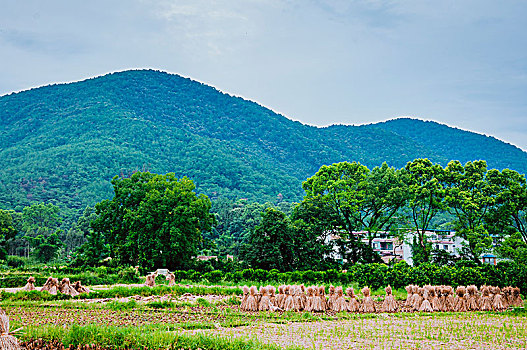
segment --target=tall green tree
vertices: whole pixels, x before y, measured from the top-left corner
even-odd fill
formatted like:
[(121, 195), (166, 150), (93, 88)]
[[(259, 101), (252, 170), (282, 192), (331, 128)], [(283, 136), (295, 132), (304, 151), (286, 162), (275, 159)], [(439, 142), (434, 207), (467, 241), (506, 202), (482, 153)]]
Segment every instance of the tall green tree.
[(251, 232), (248, 243), (244, 245), (241, 251), (241, 259), (251, 267), (265, 269), (277, 269), (281, 271), (289, 271), (293, 269), (295, 264), (295, 253), (294, 232), (289, 218), (282, 212), (273, 208), (267, 208), (262, 214), (262, 219), (260, 224)]
[(413, 240), (412, 245), (413, 249), (414, 263), (430, 262), (432, 246), (427, 240), (426, 232), (435, 216), (445, 209), (445, 197), (446, 191), (443, 185), (444, 177), (444, 169), (438, 164), (434, 164), (429, 160), (420, 158), (407, 163), (404, 169), (404, 173), (403, 177), (407, 186), (408, 204), (410, 215), (410, 231)]
[(0, 209), (0, 260), (5, 260), (7, 255), (8, 244), (9, 240), (13, 239), (17, 232), (15, 226), (13, 222), (12, 211), (4, 210)]
[(212, 231), (215, 235), (215, 241), (218, 247), (218, 251), (220, 255), (224, 255), (228, 254), (239, 255), (241, 246), (248, 242), (250, 233), (256, 226), (260, 224), (262, 217), (262, 213), (268, 208), (273, 206), (269, 203), (262, 204), (245, 200), (237, 200), (235, 201), (223, 199), (219, 199), (213, 203), (212, 211), (214, 212), (217, 223)]
[(513, 234), (517, 232), (525, 244), (527, 244), (527, 182), (524, 175), (513, 170), (507, 169), (500, 171), (494, 169), (488, 171), (487, 178), (490, 184), (495, 187), (497, 192), (494, 210), (489, 212), (486, 221), (493, 226), (493, 231), (497, 234), (504, 233), (507, 235)]
[(57, 255), (60, 249), (63, 248), (64, 244), (60, 238), (58, 233), (52, 233), (47, 236), (41, 234), (34, 237), (28, 236), (28, 240), (34, 249), (34, 254), (37, 260), (43, 263), (47, 263), (54, 259)]
[(364, 227), (364, 209), (368, 202), (367, 198), (369, 191), (368, 185), (369, 169), (365, 166), (358, 163), (341, 162), (330, 165), (323, 165), (316, 174), (303, 182), (302, 186), (306, 194), (303, 201), (316, 200), (328, 207), (335, 219), (333, 230), (335, 234), (341, 237), (342, 248), (341, 253), (346, 255), (346, 259), (353, 263), (359, 262), (365, 258), (369, 260), (376, 255), (371, 254), (372, 248), (361, 241), (361, 236), (354, 233)]
[(487, 229), (485, 219), (487, 215), (495, 204), (497, 190), (487, 179), (487, 166), (485, 161), (479, 160), (480, 161), (468, 162), (463, 166), (459, 161), (450, 161), (445, 169), (445, 181), (448, 186), (446, 198), (450, 211), (456, 216), (455, 220), (456, 234), (467, 242), (463, 244), (462, 252), (464, 255), (478, 263), (481, 263), (480, 257), (485, 252), (489, 251), (492, 247), (492, 239)]
[(38, 235), (48, 236), (55, 232), (58, 229), (61, 222), (60, 211), (59, 207), (50, 203), (47, 204), (43, 203), (37, 203), (24, 207), (22, 213), (22, 228), (26, 236), (35, 237)]
[[(67, 259), (71, 258), (71, 253), (76, 252), (75, 257), (81, 259), (82, 263), (78, 262), (75, 263), (76, 265), (81, 264), (96, 265), (98, 261), (108, 256), (104, 248), (104, 239), (100, 234), (102, 246), (98, 242), (94, 242), (93, 240), (95, 236), (91, 224), (97, 217), (94, 206), (93, 208), (88, 206), (84, 209), (82, 214), (62, 238), (65, 245), (65, 251)], [(88, 251), (92, 251), (92, 247), (97, 248), (92, 252), (95, 254), (87, 254)], [(90, 240), (89, 244), (85, 244)]]
[(380, 167), (376, 167), (368, 174), (365, 185), (364, 198), (362, 204), (357, 207), (356, 219), (360, 224), (361, 228), (367, 232), (368, 243), (371, 247), (373, 239), (378, 237), (379, 232), (389, 232), (399, 224), (399, 220), (396, 215), (407, 201), (407, 189), (401, 171), (389, 166), (384, 162)]
[[(62, 233), (59, 228), (62, 221), (60, 214), (60, 207), (51, 203), (35, 203), (31, 205), (24, 207), (22, 213), (22, 227), (23, 237), (27, 245), (26, 251), (29, 257), (34, 252), (39, 261), (46, 262), (55, 256), (56, 251), (52, 249), (53, 253), (48, 253), (50, 246), (54, 246), (54, 238), (50, 239), (51, 235), (61, 235)], [(43, 245), (42, 249), (39, 248), (39, 244)], [(40, 251), (46, 251), (42, 255)], [(48, 245), (48, 238), (50, 240)]]
[(138, 265), (146, 269), (165, 267), (171, 269), (180, 269), (188, 267), (191, 262), (191, 257), (196, 255), (198, 246), (202, 239), (202, 232), (210, 230), (215, 218), (210, 214), (211, 202), (205, 195), (198, 195), (194, 192), (195, 186), (191, 180), (185, 177), (179, 179), (172, 173), (161, 175), (145, 172), (137, 172), (129, 178), (114, 177), (112, 181), (115, 194), (113, 200), (105, 200), (95, 205), (97, 217), (91, 225), (96, 233), (102, 233), (110, 247), (110, 255), (122, 264)]
[(506, 259), (510, 259), (514, 261), (519, 265), (527, 265), (527, 245), (519, 232), (515, 232), (509, 235), (508, 235), (496, 246), (495, 251), (497, 254), (499, 256)]
[(293, 235), (295, 258), (295, 269), (302, 270), (325, 270), (338, 267), (338, 261), (333, 257), (337, 242), (330, 239), (335, 225), (335, 218), (332, 210), (317, 199), (305, 200), (295, 206), (290, 216), (291, 221), (293, 228)]

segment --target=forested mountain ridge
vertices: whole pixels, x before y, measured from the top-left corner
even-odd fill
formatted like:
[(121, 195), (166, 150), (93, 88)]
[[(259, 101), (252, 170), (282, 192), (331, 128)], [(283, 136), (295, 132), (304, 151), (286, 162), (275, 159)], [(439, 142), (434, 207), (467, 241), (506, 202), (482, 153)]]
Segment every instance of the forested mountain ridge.
[(499, 140), (493, 137), (467, 131), (430, 121), (425, 121), (408, 118), (400, 118), (365, 126), (374, 129), (380, 129), (392, 132), (405, 138), (410, 139), (424, 147), (432, 147), (445, 158), (459, 160), (463, 163), (473, 160), (477, 157), (486, 161), (489, 168), (499, 168), (500, 170), (506, 168), (513, 169), (525, 173), (527, 172), (526, 152), (515, 146)]
[[(334, 126), (318, 128), (292, 121), (253, 102), (223, 93), (210, 86), (180, 76), (152, 70), (131, 70), (106, 75), (79, 82), (47, 86), (0, 97), (0, 209), (20, 208), (36, 201), (52, 201), (73, 211), (112, 196), (111, 177), (121, 174), (127, 175), (136, 170), (146, 169), (158, 173), (175, 172), (178, 177), (187, 176), (194, 180), (200, 191), (212, 197), (247, 198), (258, 201), (275, 200), (280, 193), (284, 200), (294, 201), (302, 199), (301, 182), (316, 172), (321, 165), (342, 161), (358, 161), (371, 168), (385, 162), (399, 168), (417, 157), (427, 157), (444, 165), (449, 159), (470, 160), (488, 158), (491, 167), (502, 168), (509, 167), (524, 173), (527, 167), (527, 153), (496, 139), (443, 126), (439, 124), (408, 119), (362, 126)], [(421, 135), (433, 129), (426, 142), (411, 133), (418, 128)], [(461, 150), (456, 150), (455, 143), (470, 139)], [(499, 155), (492, 157), (494, 149), (499, 149)], [(437, 129), (444, 133), (446, 140), (439, 135)]]

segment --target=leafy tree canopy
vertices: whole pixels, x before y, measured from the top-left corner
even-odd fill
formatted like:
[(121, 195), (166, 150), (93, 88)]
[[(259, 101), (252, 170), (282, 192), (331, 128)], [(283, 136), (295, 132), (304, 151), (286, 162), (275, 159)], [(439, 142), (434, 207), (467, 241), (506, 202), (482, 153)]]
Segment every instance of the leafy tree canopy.
[(112, 181), (115, 195), (113, 199), (100, 202), (95, 206), (98, 217), (91, 223), (95, 233), (102, 233), (110, 247), (110, 255), (121, 264), (141, 266), (146, 269), (161, 268), (178, 269), (185, 268), (189, 263), (192, 256), (196, 255), (198, 246), (202, 238), (202, 232), (210, 230), (215, 220), (210, 213), (211, 201), (204, 195), (196, 195), (194, 183), (186, 177), (177, 179), (173, 173), (159, 175), (147, 172), (137, 172), (129, 178), (114, 177)]
[(9, 211), (0, 209), (0, 259), (5, 261), (7, 253), (7, 248), (8, 240), (13, 239), (17, 231), (16, 231), (12, 215), (13, 211)]

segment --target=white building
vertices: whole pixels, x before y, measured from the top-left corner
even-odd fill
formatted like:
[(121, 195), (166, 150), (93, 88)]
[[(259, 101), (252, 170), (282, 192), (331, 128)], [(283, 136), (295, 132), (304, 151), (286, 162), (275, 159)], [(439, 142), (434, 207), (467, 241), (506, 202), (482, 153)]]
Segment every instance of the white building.
[[(393, 260), (398, 261), (404, 261), (413, 266), (411, 243), (414, 233), (409, 232), (404, 235), (406, 238), (402, 240), (386, 232), (378, 232), (377, 237), (372, 240), (372, 247), (374, 251), (381, 255), (382, 260), (387, 263)], [(433, 249), (442, 250), (446, 251), (451, 255), (459, 257), (462, 244), (464, 240), (456, 236), (454, 231), (442, 230), (427, 230), (425, 234)], [(353, 233), (362, 236), (361, 242), (368, 243), (368, 231), (357, 231)], [(336, 259), (343, 259), (335, 246), (331, 256)], [(326, 243), (339, 239), (339, 235), (333, 234), (328, 236)]]

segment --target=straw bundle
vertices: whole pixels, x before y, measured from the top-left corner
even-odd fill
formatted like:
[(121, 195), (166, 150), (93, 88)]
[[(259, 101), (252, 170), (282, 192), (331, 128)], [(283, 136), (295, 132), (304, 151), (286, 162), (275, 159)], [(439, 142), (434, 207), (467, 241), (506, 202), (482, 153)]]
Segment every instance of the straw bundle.
[(277, 306), (283, 309), (283, 304), (285, 300), (285, 295), (284, 290), (285, 286), (279, 286), (278, 289), (279, 295), (278, 293), (277, 300)]
[(313, 306), (314, 302), (313, 301), (315, 296), (315, 292), (313, 291), (313, 287), (307, 287), (307, 292), (306, 305), (304, 306), (304, 310), (307, 311), (313, 311)]
[(453, 288), (451, 286), (447, 286), (448, 294), (446, 298), (446, 311), (454, 311), (455, 307), (455, 303), (454, 292)]
[(411, 308), (412, 304), (413, 290), (413, 286), (411, 285), (407, 285), (405, 288), (407, 293), (407, 297), (404, 306), (408, 308)]
[(467, 297), (467, 306), (468, 310), (475, 311), (481, 310), (480, 309), (479, 300), (477, 293), (477, 288), (475, 285), (471, 285), (467, 287), (468, 296)]
[(346, 311), (347, 311), (348, 307), (348, 305), (344, 296), (343, 290), (340, 286), (336, 288), (336, 296), (335, 301), (333, 305), (333, 310), (337, 312)]
[(273, 286), (270, 285), (266, 287), (268, 291), (270, 302), (270, 304), (276, 307), (277, 306), (276, 301), (276, 295), (275, 297), (276, 288)]
[(247, 309), (247, 300), (249, 296), (250, 293), (249, 288), (248, 286), (242, 286), (243, 294), (240, 306), (240, 310), (246, 311)]
[(433, 310), (438, 312), (441, 311), (442, 311), (441, 294), (441, 286), (435, 286), (434, 289), (434, 296), (432, 299), (432, 306)]
[(27, 291), (31, 291), (36, 289), (34, 285), (35, 281), (35, 278), (32, 276), (31, 276), (27, 279), (27, 283), (23, 288), (23, 290)]
[(367, 286), (362, 289), (362, 294), (363, 294), (365, 298), (360, 308), (360, 311), (366, 313), (374, 313), (375, 311), (375, 306), (373, 300), (370, 295), (370, 290)]
[(412, 310), (417, 311), (419, 310), (423, 301), (423, 297), (424, 289), (420, 287), (416, 286), (414, 286), (414, 293), (412, 301)]
[(155, 281), (156, 275), (153, 273), (146, 276), (145, 285), (146, 286), (150, 287), (154, 287), (155, 285)]
[(56, 295), (58, 290), (58, 279), (50, 277), (49, 277), (46, 282), (41, 289), (41, 291), (46, 291), (50, 293), (51, 294)]
[(441, 307), (440, 311), (445, 312), (449, 311), (449, 307), (447, 302), (447, 298), (449, 293), (449, 289), (448, 286), (441, 286), (441, 290), (439, 298), (440, 307)]
[(76, 281), (73, 286), (73, 287), (79, 294), (84, 293), (89, 293), (91, 292), (87, 287), (83, 286), (82, 285), (80, 281)]
[(266, 311), (270, 310), (270, 298), (268, 294), (268, 290), (267, 287), (261, 287), (260, 289), (261, 299), (259, 305), (259, 311)]
[(286, 285), (284, 289), (285, 297), (283, 308), (286, 311), (293, 311), (295, 308), (294, 300), (292, 295), (290, 294), (295, 291), (293, 286)]
[(175, 280), (175, 274), (173, 273), (169, 273), (168, 275), (167, 273), (166, 280), (168, 280), (169, 281), (168, 286), (171, 287), (176, 285)]
[(300, 288), (301, 293), (300, 295), (302, 299), (302, 302), (304, 306), (304, 309), (307, 303), (307, 299), (306, 290), (305, 286), (302, 284), (301, 283)]
[(322, 301), (320, 294), (320, 290), (318, 287), (314, 286), (313, 289), (313, 296), (312, 307), (312, 311), (319, 312), (325, 311), (325, 307), (323, 306)]
[(322, 311), (324, 311), (328, 309), (327, 305), (327, 301), (325, 291), (325, 286), (320, 286), (319, 289), (319, 297), (322, 309)]
[(350, 298), (349, 302), (348, 303), (348, 311), (353, 312), (358, 312), (360, 307), (359, 302), (358, 302), (354, 293), (354, 289), (351, 287), (350, 287), (346, 289), (346, 293)]
[(433, 312), (433, 309), (429, 299), (430, 297), (431, 290), (431, 286), (426, 286), (423, 290), (423, 299), (419, 308), (419, 311), (422, 312)]
[(466, 291), (465, 287), (463, 286), (459, 286), (456, 288), (456, 292), (457, 298), (455, 298), (454, 307), (454, 311), (459, 312), (466, 312), (467, 310), (467, 304), (465, 295)]
[(335, 287), (332, 285), (330, 285), (328, 292), (328, 298), (326, 306), (327, 306), (327, 309), (332, 310), (333, 310), (333, 306), (336, 300)]
[(494, 287), (494, 292), (493, 309), (496, 311), (502, 311), (506, 309), (506, 307), (504, 303), (503, 302), (503, 295), (502, 297), (501, 291), (499, 287)]
[(303, 294), (300, 286), (295, 286), (295, 287), (293, 295), (294, 307), (296, 311), (300, 311), (304, 310), (305, 306), (305, 304), (302, 295)]
[(412, 311), (416, 311), (419, 309), (422, 299), (419, 294), (419, 287), (415, 285), (413, 285), (412, 288), (412, 295), (410, 305), (411, 305), (411, 309)]
[(249, 311), (258, 311), (258, 305), (256, 299), (257, 289), (255, 286), (251, 286), (249, 295), (246, 302), (246, 310)]
[[(20, 347), (17, 340), (14, 336), (10, 334), (9, 327), (9, 317), (6, 315), (4, 310), (0, 309), (0, 349), (5, 350), (16, 350), (20, 349)], [(19, 329), (11, 333), (16, 333)]]
[(488, 287), (489, 293), (489, 297), (492, 305), (494, 302), (494, 296), (495, 298), (494, 291), (494, 287), (490, 286)]
[(313, 311), (313, 303), (314, 295), (313, 288), (311, 287), (307, 287), (307, 292), (306, 301), (304, 309), (306, 311)]
[(483, 286), (480, 288), (482, 295), (480, 299), (480, 310), (483, 311), (491, 311), (492, 309), (492, 304), (489, 293), (489, 287), (485, 286)]
[(59, 286), (59, 291), (63, 294), (65, 294), (73, 296), (79, 295), (79, 293), (71, 286), (69, 278), (65, 278), (67, 277), (63, 278), (60, 285)]
[(397, 305), (394, 297), (392, 293), (392, 289), (390, 285), (385, 288), (386, 295), (382, 305), (382, 312), (396, 312), (397, 310)]
[(506, 308), (510, 306), (512, 304), (513, 300), (512, 291), (513, 291), (512, 287), (509, 286), (504, 288), (504, 304)]
[(512, 291), (513, 295), (513, 297), (512, 306), (517, 307), (523, 307), (524, 302), (523, 301), (520, 294), (520, 288), (516, 287), (514, 287)]
[(262, 290), (261, 288), (263, 287), (260, 287), (260, 289), (259, 291), (257, 287), (257, 292), (255, 298), (256, 298), (256, 302), (259, 306), (262, 296)]

